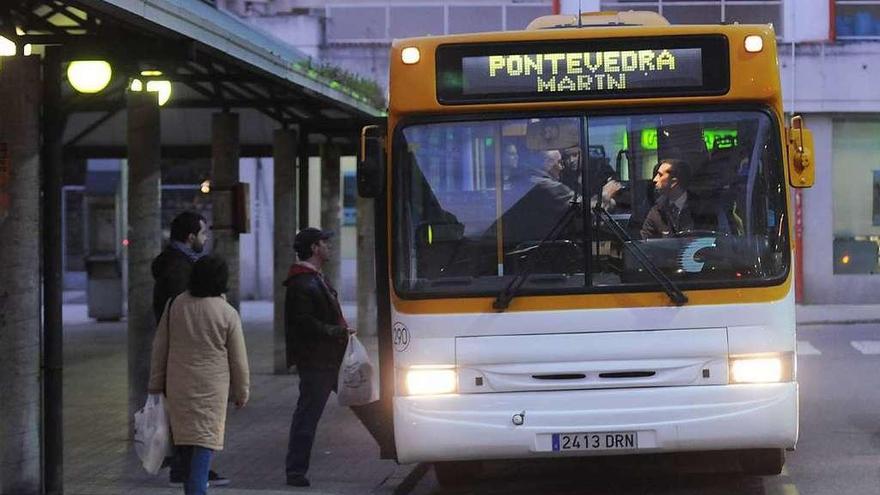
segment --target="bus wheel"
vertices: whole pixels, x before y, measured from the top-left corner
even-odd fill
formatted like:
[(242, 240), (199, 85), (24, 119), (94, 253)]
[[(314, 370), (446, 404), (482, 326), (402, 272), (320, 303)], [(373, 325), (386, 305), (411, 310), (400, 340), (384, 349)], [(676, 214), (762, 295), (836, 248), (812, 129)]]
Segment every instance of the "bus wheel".
[(441, 486), (460, 486), (474, 482), (482, 470), (482, 463), (479, 461), (450, 461), (446, 462), (437, 462), (433, 463), (436, 478)]
[(746, 474), (755, 475), (779, 475), (782, 471), (785, 461), (785, 453), (783, 449), (754, 449), (740, 452), (740, 465), (742, 469)]

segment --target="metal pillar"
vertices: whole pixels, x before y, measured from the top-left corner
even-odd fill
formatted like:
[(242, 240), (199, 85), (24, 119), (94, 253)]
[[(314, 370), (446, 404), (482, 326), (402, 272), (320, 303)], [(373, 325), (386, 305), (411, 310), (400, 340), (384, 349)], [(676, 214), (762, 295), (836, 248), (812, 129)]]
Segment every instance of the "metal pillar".
[(239, 132), (239, 115), (235, 113), (223, 112), (212, 114), (212, 170), (211, 174), (212, 188), (211, 196), (213, 223), (212, 229), (213, 245), (213, 253), (225, 259), (229, 268), (229, 290), (227, 294), (227, 300), (237, 311), (240, 306), (240, 280), (239, 237), (232, 224), (234, 203), (232, 189), (239, 181), (239, 159), (240, 155)]
[(309, 151), (308, 132), (301, 127), (299, 131), (298, 162), (298, 201), (299, 205), (298, 210), (298, 230), (309, 226)]
[(331, 258), (323, 267), (323, 273), (337, 291), (341, 292), (341, 232), (340, 228), (341, 224), (340, 217), (341, 209), (340, 186), (341, 173), (340, 168), (340, 153), (338, 147), (328, 143), (321, 145), (321, 228), (334, 231), (335, 236), (331, 245)]
[(63, 293), (62, 232), (62, 197), (63, 175), (62, 139), (66, 116), (60, 111), (62, 105), (61, 85), (62, 81), (60, 47), (47, 47), (43, 64), (44, 90), (43, 123), (44, 134), (42, 167), (43, 183), (42, 241), (43, 245), (43, 361), (44, 387), (43, 391), (44, 485), (46, 494), (63, 494), (63, 326), (62, 315)]
[(0, 120), (0, 252), (3, 260), (0, 264), (0, 392), (0, 493), (27, 495), (41, 493), (41, 455), (40, 432), (41, 419), (40, 258), (40, 157), (40, 128), (41, 76), (40, 57), (4, 57), (0, 78), (0, 99), (3, 103), (3, 116)]
[(359, 334), (372, 336), (377, 334), (377, 317), (375, 273), (375, 239), (374, 200), (357, 197), (357, 304), (358, 310), (357, 326)]
[(273, 243), (274, 261), (273, 271), (274, 323), (273, 340), (274, 348), (274, 372), (279, 375), (287, 372), (284, 315), (285, 288), (282, 284), (286, 277), (290, 265), (295, 259), (293, 244), (296, 228), (297, 207), (296, 192), (296, 165), (298, 134), (296, 130), (280, 129), (275, 131), (273, 144), (274, 174), (274, 189), (273, 193), (274, 209)]
[(152, 305), (154, 283), (151, 272), (152, 259), (161, 252), (161, 172), (160, 112), (156, 92), (128, 92), (127, 97), (127, 136), (129, 177), (128, 186), (128, 265), (129, 281), (127, 298), (128, 304), (127, 328), (128, 334), (129, 410), (129, 434), (133, 433), (133, 415), (146, 401), (152, 343), (156, 326)]

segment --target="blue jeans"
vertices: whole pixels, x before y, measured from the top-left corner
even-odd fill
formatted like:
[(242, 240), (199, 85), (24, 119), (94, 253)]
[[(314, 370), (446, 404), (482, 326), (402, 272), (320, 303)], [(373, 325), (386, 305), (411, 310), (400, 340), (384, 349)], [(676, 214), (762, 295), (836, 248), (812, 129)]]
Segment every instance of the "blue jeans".
[(204, 495), (207, 493), (208, 479), (213, 450), (199, 446), (179, 446), (178, 451), (189, 473), (188, 479), (185, 482), (185, 495)]
[(299, 396), (296, 408), (292, 420), (289, 435), (288, 453), (286, 459), (286, 473), (288, 477), (300, 475), (305, 475), (309, 467), (311, 452), (317, 426), (330, 393), (336, 389), (338, 374), (337, 370), (309, 369), (300, 369)]

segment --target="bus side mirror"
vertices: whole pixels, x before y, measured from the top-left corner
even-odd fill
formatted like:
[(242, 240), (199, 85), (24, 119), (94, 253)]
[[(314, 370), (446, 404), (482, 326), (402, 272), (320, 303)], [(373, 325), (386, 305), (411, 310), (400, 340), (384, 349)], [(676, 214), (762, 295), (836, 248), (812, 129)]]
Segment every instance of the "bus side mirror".
[(357, 166), (357, 182), (358, 194), (364, 198), (375, 198), (382, 195), (385, 178), (384, 128), (376, 125), (370, 125), (363, 128), (361, 133), (360, 154)]
[(801, 116), (793, 116), (791, 120), (791, 127), (787, 129), (788, 151), (788, 163), (790, 182), (791, 186), (797, 188), (808, 188), (814, 184), (815, 176), (814, 147), (812, 132), (805, 127)]

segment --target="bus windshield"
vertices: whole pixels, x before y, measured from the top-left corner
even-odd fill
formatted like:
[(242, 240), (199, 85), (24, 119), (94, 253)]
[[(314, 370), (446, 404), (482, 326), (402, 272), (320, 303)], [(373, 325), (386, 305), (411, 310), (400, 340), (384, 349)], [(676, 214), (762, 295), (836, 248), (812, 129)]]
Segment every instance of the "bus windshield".
[[(633, 246), (643, 252), (652, 264), (683, 290), (780, 283), (788, 272), (789, 248), (783, 165), (777, 123), (766, 111), (716, 111), (659, 113), (534, 115), (503, 119), (479, 119), (408, 124), (396, 134), (393, 218), (394, 284), (401, 297), (493, 296), (521, 272), (527, 273), (518, 294), (659, 291), (657, 278), (632, 253)], [(606, 223), (613, 220), (628, 236), (615, 235)], [(601, 207), (611, 216), (596, 215)]]

